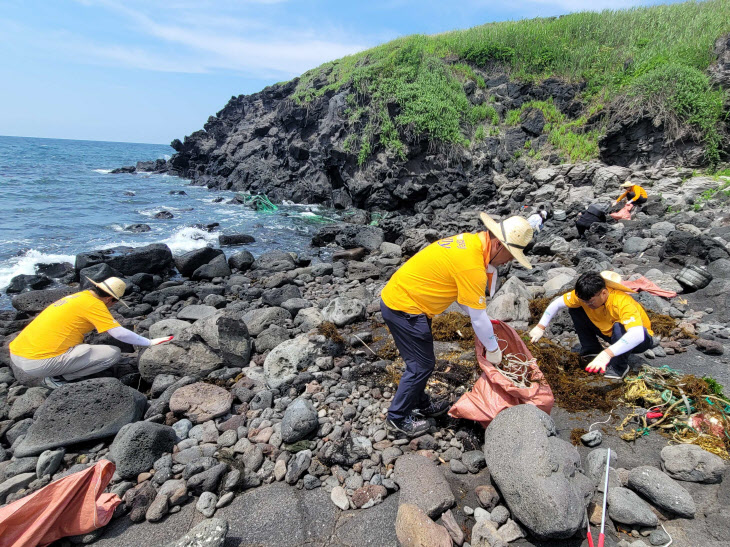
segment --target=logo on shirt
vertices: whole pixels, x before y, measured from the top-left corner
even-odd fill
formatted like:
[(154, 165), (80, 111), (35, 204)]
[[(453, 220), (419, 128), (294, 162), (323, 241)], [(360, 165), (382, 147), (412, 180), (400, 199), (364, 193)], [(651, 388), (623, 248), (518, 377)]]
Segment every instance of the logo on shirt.
[(484, 296), (480, 296), (478, 300), (479, 305), (487, 303), (486, 302), (486, 297)]
[(631, 318), (622, 321), (623, 324), (626, 325), (633, 322), (636, 322), (636, 320), (634, 316), (629, 317)]
[(438, 245), (444, 248), (449, 249), (451, 248), (451, 244), (453, 243), (454, 239), (453, 237), (447, 237), (449, 238), (445, 238), (438, 241), (437, 242)]

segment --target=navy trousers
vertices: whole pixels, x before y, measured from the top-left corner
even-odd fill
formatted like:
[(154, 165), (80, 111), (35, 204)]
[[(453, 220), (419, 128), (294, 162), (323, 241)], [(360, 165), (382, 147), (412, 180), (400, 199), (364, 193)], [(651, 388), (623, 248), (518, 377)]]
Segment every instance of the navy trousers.
[[(614, 323), (611, 337), (604, 335), (598, 327), (591, 321), (582, 307), (568, 309), (580, 342), (582, 355), (599, 354), (603, 349), (598, 340), (599, 337), (604, 340), (613, 344), (617, 342), (624, 335), (626, 331), (625, 327), (620, 323)], [(644, 340), (629, 352), (623, 354), (612, 358), (609, 364), (623, 369), (628, 362), (629, 353), (642, 353), (653, 347), (653, 338), (644, 327)]]
[(401, 356), (405, 362), (406, 366), (395, 395), (388, 412), (388, 418), (394, 420), (402, 419), (410, 415), (414, 409), (424, 408), (430, 404), (430, 398), (425, 392), (426, 383), (435, 368), (435, 357), (431, 327), (431, 320), (424, 314), (411, 314), (391, 309), (381, 300), (380, 306), (383, 318), (389, 329)]

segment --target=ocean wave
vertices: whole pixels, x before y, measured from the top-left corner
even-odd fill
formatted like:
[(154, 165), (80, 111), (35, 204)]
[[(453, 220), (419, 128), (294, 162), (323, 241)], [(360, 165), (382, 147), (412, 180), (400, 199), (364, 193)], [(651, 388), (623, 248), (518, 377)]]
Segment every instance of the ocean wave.
[(102, 174), (107, 174), (111, 172), (111, 169), (93, 169), (94, 172)]
[(73, 264), (75, 261), (75, 255), (53, 254), (47, 254), (30, 248), (23, 256), (11, 258), (0, 265), (0, 288), (5, 288), (13, 277), (23, 274), (30, 275), (35, 274), (35, 266), (38, 264), (45, 264), (63, 262), (69, 262)]
[(218, 243), (218, 234), (192, 227), (185, 227), (178, 230), (161, 242), (168, 245), (174, 255), (177, 255), (207, 246), (210, 243)]

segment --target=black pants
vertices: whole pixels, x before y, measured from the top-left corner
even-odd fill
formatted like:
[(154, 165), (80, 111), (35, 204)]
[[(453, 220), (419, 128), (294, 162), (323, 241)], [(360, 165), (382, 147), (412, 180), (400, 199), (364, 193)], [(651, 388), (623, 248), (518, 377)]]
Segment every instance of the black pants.
[[(577, 308), (569, 308), (569, 312), (581, 345), (581, 355), (599, 354), (603, 349), (598, 340), (599, 337), (604, 340), (613, 344), (617, 342), (624, 335), (626, 331), (625, 327), (620, 323), (614, 323), (611, 337), (604, 335), (598, 327), (591, 321), (582, 307)], [(644, 327), (644, 341), (629, 352), (623, 354), (612, 358), (610, 364), (616, 367), (623, 369), (628, 362), (629, 353), (642, 353), (653, 347), (653, 338)]]
[(424, 408), (430, 404), (430, 398), (425, 392), (426, 384), (435, 367), (435, 357), (431, 327), (431, 320), (424, 314), (411, 314), (391, 309), (381, 299), (381, 310), (383, 318), (389, 329), (401, 356), (405, 360), (406, 367), (398, 386), (397, 391), (388, 411), (388, 419), (401, 419), (406, 417), (415, 409)]

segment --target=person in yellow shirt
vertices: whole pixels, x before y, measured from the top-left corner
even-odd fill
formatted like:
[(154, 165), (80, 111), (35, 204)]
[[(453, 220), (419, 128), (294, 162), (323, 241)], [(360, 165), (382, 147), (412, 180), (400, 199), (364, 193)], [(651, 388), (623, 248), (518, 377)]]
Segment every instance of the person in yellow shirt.
[(119, 300), (126, 305), (121, 299), (127, 286), (120, 278), (112, 277), (98, 283), (88, 279), (94, 285), (92, 289), (69, 295), (51, 304), (38, 315), (9, 345), (11, 361), (21, 370), (32, 377), (43, 378), (46, 386), (54, 389), (65, 383), (105, 370), (118, 362), (122, 351), (116, 346), (83, 344), (83, 337), (95, 329), (100, 333), (107, 332), (116, 339), (129, 344), (141, 346), (157, 345), (169, 341), (172, 337), (159, 338), (150, 340), (122, 327), (110, 314), (109, 308)]
[(642, 187), (630, 181), (626, 181), (621, 187), (627, 189), (617, 199), (615, 203), (617, 205), (625, 198), (631, 203), (637, 206), (646, 202), (648, 198), (646, 190)]
[(427, 381), (434, 369), (435, 361), (431, 323), (433, 316), (442, 313), (455, 301), (469, 314), (475, 333), (486, 348), (486, 358), (493, 364), (500, 364), (502, 356), (490, 319), (486, 312), (486, 293), (492, 295), (496, 287), (497, 275), (496, 266), (515, 260), (527, 269), (532, 268), (523, 251), (533, 237), (533, 230), (527, 220), (517, 216), (498, 222), (481, 212), (481, 219), (488, 231), (476, 234), (464, 233), (444, 238), (431, 244), (412, 257), (392, 276), (381, 293), (381, 312), (406, 366), (393, 401), (390, 406), (386, 423), (387, 429), (395, 434), (416, 437), (428, 431), (431, 425), (423, 417), (442, 415), (450, 406), (446, 401), (431, 401), (425, 390)]
[[(654, 344), (650, 321), (643, 307), (629, 295), (635, 291), (621, 284), (621, 278), (616, 272), (606, 271), (600, 273), (592, 272), (585, 273), (579, 277), (574, 290), (559, 297), (549, 304), (537, 326), (530, 331), (531, 342), (535, 343), (542, 337), (552, 317), (561, 309), (568, 308), (572, 320), (581, 345), (581, 357), (592, 359), (586, 368), (588, 372), (603, 373), (606, 379), (623, 379), (630, 369), (628, 358), (630, 353), (642, 353), (652, 348)], [(602, 349), (599, 338), (611, 344), (608, 348)]]

